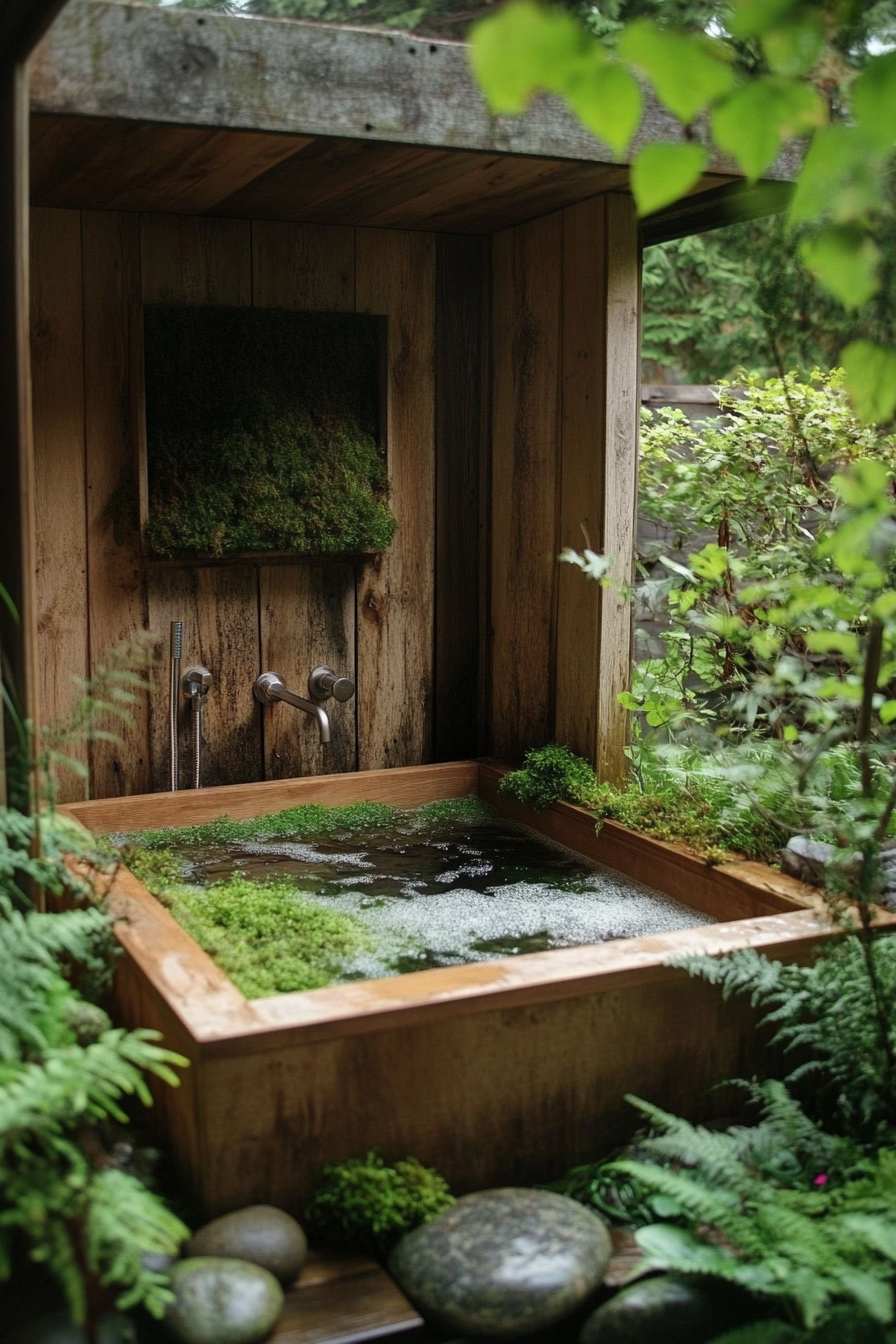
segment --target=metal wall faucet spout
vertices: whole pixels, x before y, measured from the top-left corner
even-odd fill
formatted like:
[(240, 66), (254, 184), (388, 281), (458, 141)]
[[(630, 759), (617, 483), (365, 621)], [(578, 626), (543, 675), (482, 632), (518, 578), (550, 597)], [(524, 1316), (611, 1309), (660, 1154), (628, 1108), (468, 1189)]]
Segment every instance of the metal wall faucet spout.
[(280, 701), (302, 710), (316, 719), (318, 724), (321, 744), (327, 744), (330, 740), (330, 729), (329, 718), (320, 704), (316, 704), (288, 690), (280, 676), (273, 672), (264, 672), (255, 681), (253, 689), (255, 698), (262, 704), (271, 704)]

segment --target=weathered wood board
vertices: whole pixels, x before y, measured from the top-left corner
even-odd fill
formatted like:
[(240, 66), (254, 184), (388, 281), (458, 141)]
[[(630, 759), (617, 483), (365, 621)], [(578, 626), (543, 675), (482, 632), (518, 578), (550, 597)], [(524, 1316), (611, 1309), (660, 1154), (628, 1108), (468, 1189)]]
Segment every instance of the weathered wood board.
[[(39, 641), (49, 656), (40, 656), (37, 698), (43, 723), (62, 731), (81, 693), (74, 679), (88, 674), (87, 581), (87, 552), (85, 516), (84, 369), (83, 311), (80, 265), (81, 225), (80, 214), (56, 210), (35, 212), (32, 222), (32, 269), (34, 277), (31, 288), (32, 381), (37, 529), (36, 582), (36, 621)], [(86, 796), (86, 782), (67, 769), (57, 770), (60, 801)], [(85, 763), (88, 753), (85, 741), (65, 743), (64, 754)]]

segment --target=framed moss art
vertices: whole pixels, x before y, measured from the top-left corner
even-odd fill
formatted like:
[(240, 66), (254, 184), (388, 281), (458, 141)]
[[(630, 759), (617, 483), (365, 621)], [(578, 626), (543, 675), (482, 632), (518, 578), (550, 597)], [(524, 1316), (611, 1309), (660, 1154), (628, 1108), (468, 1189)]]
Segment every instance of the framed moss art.
[(148, 558), (211, 558), (268, 553), (316, 555), (373, 552), (389, 547), (397, 525), (389, 505), (389, 481), (380, 431), (381, 352), (384, 344), (384, 319), (366, 315), (311, 313), (266, 309), (151, 305), (144, 308), (145, 430), (143, 545)]

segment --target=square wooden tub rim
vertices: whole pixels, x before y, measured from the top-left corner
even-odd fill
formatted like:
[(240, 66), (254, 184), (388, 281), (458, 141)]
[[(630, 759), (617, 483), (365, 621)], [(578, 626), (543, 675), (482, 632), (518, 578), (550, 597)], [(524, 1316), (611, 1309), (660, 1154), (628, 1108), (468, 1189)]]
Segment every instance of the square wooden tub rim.
[[(770, 913), (665, 934), (537, 953), (248, 1000), (137, 878), (122, 865), (108, 894), (117, 940), (207, 1058), (232, 1057), (291, 1045), (420, 1024), (430, 1020), (571, 998), (682, 976), (667, 960), (690, 952), (718, 954), (747, 946), (796, 959), (834, 931), (819, 893), (760, 864), (738, 863), (714, 868), (683, 848), (657, 841), (609, 821), (595, 837), (593, 815), (564, 802), (538, 813), (497, 795), (497, 784), (508, 768), (488, 762), (467, 761), (110, 799), (67, 805), (59, 810), (99, 833), (199, 824), (223, 814), (243, 819), (304, 802), (386, 801), (411, 808), (436, 799), (479, 793), (503, 813), (624, 872), (606, 856), (648, 855), (686, 876), (720, 879)], [(896, 923), (896, 915), (881, 911), (880, 924)]]

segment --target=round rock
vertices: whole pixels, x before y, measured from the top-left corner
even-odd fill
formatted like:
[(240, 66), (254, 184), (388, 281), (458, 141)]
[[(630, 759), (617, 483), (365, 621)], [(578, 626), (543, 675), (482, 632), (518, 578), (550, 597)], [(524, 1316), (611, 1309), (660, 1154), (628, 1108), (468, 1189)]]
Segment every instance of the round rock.
[(402, 1239), (390, 1257), (389, 1268), (399, 1284), (428, 1321), (457, 1334), (485, 1337), (515, 1337), (545, 1329), (572, 1313), (601, 1282), (612, 1248), (605, 1225), (578, 1203), (555, 1193), (525, 1189), (498, 1189), (469, 1195)]
[(265, 1268), (285, 1286), (291, 1286), (295, 1281), (307, 1255), (307, 1240), (298, 1222), (283, 1210), (269, 1205), (253, 1205), (224, 1215), (208, 1223), (195, 1233), (185, 1248), (185, 1254), (192, 1257), (214, 1256), (244, 1260)]
[(171, 1269), (171, 1285), (176, 1299), (167, 1310), (165, 1320), (175, 1337), (183, 1344), (258, 1344), (267, 1337), (279, 1315), (283, 1304), (283, 1291), (277, 1279), (266, 1269), (242, 1260), (228, 1258), (197, 1257), (181, 1260)]
[(748, 1296), (734, 1286), (682, 1279), (672, 1274), (635, 1282), (596, 1310), (587, 1320), (579, 1337), (579, 1344), (705, 1344), (737, 1325), (744, 1324), (756, 1318), (758, 1309)]

